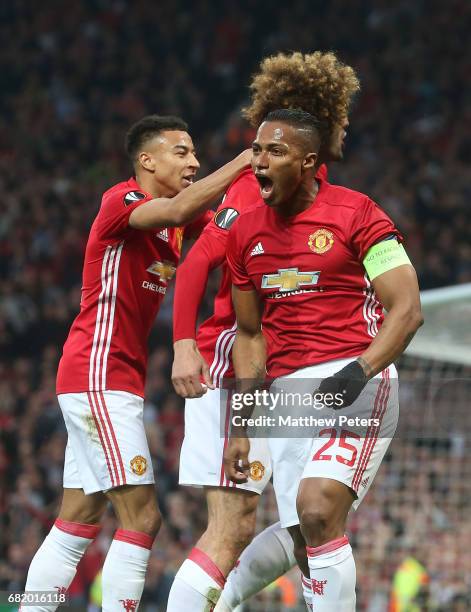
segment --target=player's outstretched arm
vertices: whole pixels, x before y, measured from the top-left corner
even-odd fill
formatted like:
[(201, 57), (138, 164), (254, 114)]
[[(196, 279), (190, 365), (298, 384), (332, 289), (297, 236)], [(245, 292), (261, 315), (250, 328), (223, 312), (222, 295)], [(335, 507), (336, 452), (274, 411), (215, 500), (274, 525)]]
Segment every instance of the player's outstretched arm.
[[(257, 292), (253, 290), (242, 291), (233, 286), (232, 296), (237, 320), (237, 328), (233, 351), (233, 361), (237, 384), (237, 389), (239, 393), (249, 392), (262, 385), (265, 379), (266, 367), (266, 345), (261, 326), (262, 307)], [(248, 457), (250, 444), (247, 438), (245, 427), (231, 427), (231, 436), (224, 453), (224, 463), (226, 475), (230, 480), (236, 483), (242, 483), (247, 482), (250, 468)], [(238, 413), (243, 417), (251, 416), (246, 412), (242, 411)]]
[(225, 259), (226, 247), (225, 242), (205, 231), (189, 252), (177, 272), (175, 289), (173, 318), (174, 322), (174, 360), (172, 370), (172, 381), (176, 392), (183, 398), (201, 397), (206, 390), (200, 382), (202, 377), (207, 388), (214, 389), (208, 365), (198, 350), (196, 342), (196, 326), (199, 308), (205, 292), (208, 278), (210, 271), (220, 265)]
[(213, 173), (191, 185), (172, 198), (158, 198), (149, 201), (133, 210), (129, 218), (129, 225), (135, 229), (146, 230), (156, 227), (168, 227), (185, 225), (209, 208), (213, 201), (222, 195), (229, 185), (238, 175), (243, 170), (249, 166), (252, 155), (252, 150), (246, 150), (234, 159)]

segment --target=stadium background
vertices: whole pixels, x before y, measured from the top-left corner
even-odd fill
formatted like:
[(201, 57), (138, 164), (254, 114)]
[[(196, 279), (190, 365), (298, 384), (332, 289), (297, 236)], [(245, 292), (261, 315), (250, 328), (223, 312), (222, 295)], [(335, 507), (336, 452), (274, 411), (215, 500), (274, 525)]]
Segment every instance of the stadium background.
[[(116, 0), (46, 1), (20, 0), (0, 4), (1, 51), (0, 56), (0, 195), (2, 213), (0, 220), (0, 589), (22, 589), (31, 558), (54, 519), (60, 497), (65, 431), (54, 393), (55, 373), (64, 340), (79, 303), (82, 260), (87, 234), (104, 189), (131, 174), (121, 146), (126, 128), (146, 113), (177, 114), (188, 120), (205, 174), (251, 143), (252, 133), (238, 116), (247, 95), (247, 83), (262, 56), (280, 50), (334, 49), (360, 72), (362, 90), (351, 118), (345, 163), (330, 167), (331, 180), (371, 194), (389, 212), (407, 238), (407, 249), (418, 271), (422, 289), (471, 281), (471, 224), (467, 207), (470, 197), (471, 126), (470, 53), (471, 4), (467, 0), (289, 1), (241, 0), (213, 3), (209, 0), (182, 1)], [(443, 437), (427, 445), (410, 436), (399, 436), (368, 498), (349, 523), (357, 559), (359, 610), (387, 611), (392, 578), (399, 564), (407, 558), (423, 564), (428, 582), (421, 605), (410, 610), (471, 610), (471, 511), (470, 470), (466, 468), (466, 445)], [(148, 378), (146, 420), (165, 522), (153, 550), (144, 597), (150, 611), (163, 611), (173, 575), (205, 523), (205, 512), (201, 492), (177, 487), (178, 453), (183, 430), (182, 404), (170, 387), (171, 347), (171, 300), (169, 296), (152, 333)], [(89, 592), (116, 525), (110, 513), (100, 536), (82, 563), (70, 594), (79, 609), (86, 610)], [(298, 577), (295, 573), (252, 602), (246, 610), (296, 610), (289, 594)], [(273, 497), (267, 494), (259, 517), (261, 525), (277, 520)], [(218, 276), (211, 280), (203, 314), (209, 314)]]

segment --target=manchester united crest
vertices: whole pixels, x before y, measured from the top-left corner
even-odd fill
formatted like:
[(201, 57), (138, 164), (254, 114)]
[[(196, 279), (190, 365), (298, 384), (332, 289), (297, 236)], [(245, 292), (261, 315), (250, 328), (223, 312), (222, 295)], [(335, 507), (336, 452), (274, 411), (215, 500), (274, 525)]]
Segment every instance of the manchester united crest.
[(129, 599), (120, 599), (122, 600), (118, 600), (123, 604), (123, 609), (127, 612), (136, 612), (138, 604), (139, 604), (139, 600)]
[(146, 472), (147, 468), (147, 459), (140, 455), (136, 455), (130, 462), (130, 465), (133, 473), (139, 476), (143, 475)]
[(265, 472), (265, 468), (263, 464), (259, 461), (254, 461), (250, 463), (250, 478), (255, 481), (260, 481), (263, 477)]
[(206, 593), (207, 604), (204, 609), (204, 612), (213, 612), (221, 594), (221, 590), (216, 588), (210, 587)]
[(332, 248), (334, 241), (334, 237), (332, 232), (326, 229), (319, 229), (309, 236), (308, 244), (310, 248), (314, 253), (318, 254), (322, 254), (326, 252)]

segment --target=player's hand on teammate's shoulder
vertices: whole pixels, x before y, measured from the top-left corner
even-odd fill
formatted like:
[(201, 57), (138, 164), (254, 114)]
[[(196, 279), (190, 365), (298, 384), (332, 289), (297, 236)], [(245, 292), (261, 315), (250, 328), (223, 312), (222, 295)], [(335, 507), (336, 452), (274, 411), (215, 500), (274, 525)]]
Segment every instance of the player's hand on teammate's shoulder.
[[(191, 339), (182, 339), (174, 343), (174, 359), (172, 369), (172, 383), (177, 394), (184, 398), (193, 398), (200, 397), (206, 392), (208, 388), (214, 389), (208, 365), (198, 350), (195, 340)], [(204, 383), (201, 383), (201, 378), (203, 378)]]
[(324, 379), (314, 393), (314, 395), (321, 395), (329, 398), (329, 403), (325, 405), (330, 405), (333, 409), (338, 410), (349, 406), (355, 402), (368, 382), (368, 377), (359, 361), (356, 360), (349, 363), (343, 368), (330, 377)]
[(252, 162), (253, 152), (251, 148), (250, 149), (246, 149), (239, 154), (236, 158), (236, 159), (240, 159), (241, 162), (243, 166), (242, 170), (243, 169), (247, 168), (245, 167), (250, 167)]
[[(250, 466), (249, 460), (250, 442), (245, 434), (245, 430), (239, 430), (236, 437), (231, 437), (228, 441), (227, 445), (225, 449), (223, 458), (226, 477), (236, 484), (242, 484), (248, 481)], [(234, 431), (232, 435), (234, 436)]]

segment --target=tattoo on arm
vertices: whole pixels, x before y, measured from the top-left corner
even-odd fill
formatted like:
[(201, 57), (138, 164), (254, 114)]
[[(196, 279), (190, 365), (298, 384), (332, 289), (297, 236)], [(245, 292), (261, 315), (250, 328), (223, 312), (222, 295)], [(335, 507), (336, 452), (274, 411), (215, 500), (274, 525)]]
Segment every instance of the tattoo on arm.
[(236, 388), (239, 393), (252, 393), (264, 383), (266, 373), (264, 364), (250, 359), (249, 368), (245, 371), (244, 377), (236, 376)]
[(358, 364), (359, 363), (363, 370), (367, 379), (370, 379), (373, 375), (373, 368), (369, 365), (367, 361), (361, 357), (357, 358), (357, 360)]
[(253, 374), (253, 378), (258, 381), (262, 380), (263, 382), (265, 375), (265, 370), (263, 366), (259, 363), (252, 361), (251, 362), (251, 367)]

